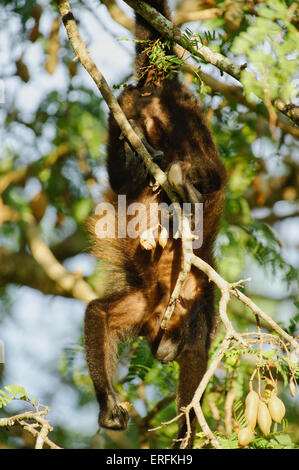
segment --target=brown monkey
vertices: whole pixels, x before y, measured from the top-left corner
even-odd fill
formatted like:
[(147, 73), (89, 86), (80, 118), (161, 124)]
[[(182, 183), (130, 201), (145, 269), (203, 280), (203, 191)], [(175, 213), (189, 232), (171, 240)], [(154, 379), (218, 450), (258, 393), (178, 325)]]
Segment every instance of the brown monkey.
[[(85, 316), (85, 345), (88, 366), (100, 407), (99, 426), (121, 431), (126, 428), (129, 416), (125, 408), (117, 404), (112, 383), (116, 362), (116, 351), (118, 342), (124, 339), (133, 339), (139, 336), (145, 337), (155, 358), (164, 363), (176, 360), (180, 366), (180, 375), (177, 390), (177, 403), (179, 408), (189, 403), (206, 369), (207, 358), (214, 321), (214, 291), (205, 274), (193, 268), (183, 286), (176, 307), (166, 330), (161, 330), (160, 321), (168, 303), (182, 265), (181, 240), (169, 238), (164, 250), (159, 246), (150, 251), (145, 251), (141, 246), (138, 238), (110, 238), (102, 239), (94, 237), (94, 253), (107, 264), (107, 293), (103, 298), (93, 301), (88, 305)], [(178, 77), (161, 79), (157, 84), (151, 77), (147, 51), (148, 43), (136, 42), (136, 71), (138, 82), (136, 86), (128, 86), (120, 95), (119, 102), (128, 119), (133, 120), (157, 163), (168, 174), (170, 182), (183, 201), (203, 201), (203, 244), (194, 252), (213, 266), (213, 244), (217, 232), (223, 205), (225, 181), (225, 171), (199, 103), (189, 90), (179, 81)], [(123, 137), (114, 119), (110, 115), (107, 169), (112, 190), (108, 199), (117, 208), (117, 195), (126, 195), (128, 205), (133, 202), (142, 202), (147, 207), (152, 203), (169, 202), (163, 190), (154, 191), (150, 183), (151, 179), (140, 159)], [(136, 14), (136, 39), (156, 41), (160, 35), (143, 19)], [(169, 18), (168, 6), (164, 0), (150, 0), (148, 3)], [(183, 418), (179, 423), (178, 439), (173, 446), (178, 447), (186, 432), (186, 424)], [(194, 436), (196, 421), (193, 413), (191, 421)], [(193, 439), (192, 435), (187, 446), (192, 447)], [(166, 53), (171, 54), (172, 50), (166, 47)], [(128, 215), (124, 223), (130, 223)]]

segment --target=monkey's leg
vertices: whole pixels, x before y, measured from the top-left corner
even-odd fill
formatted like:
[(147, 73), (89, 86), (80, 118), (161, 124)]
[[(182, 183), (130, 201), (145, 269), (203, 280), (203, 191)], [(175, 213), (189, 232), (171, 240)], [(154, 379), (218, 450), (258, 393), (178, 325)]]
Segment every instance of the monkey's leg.
[(127, 411), (122, 407), (117, 405), (112, 385), (112, 378), (116, 362), (116, 354), (117, 340), (115, 332), (109, 331), (107, 318), (108, 312), (103, 309), (105, 304), (98, 300), (89, 303), (86, 310), (85, 317), (85, 343), (86, 357), (89, 370), (94, 386), (96, 397), (100, 406), (99, 423), (100, 426), (116, 430), (122, 430), (126, 429), (129, 416)]
[[(205, 350), (200, 350), (195, 348), (193, 349), (184, 349), (177, 360), (180, 366), (180, 374), (177, 392), (177, 405), (179, 410), (190, 403), (199, 384), (206, 370), (207, 358), (207, 354)], [(186, 436), (187, 426), (185, 417), (183, 416), (179, 421), (179, 426), (176, 440), (173, 445), (173, 448), (180, 448), (182, 441)], [(193, 408), (189, 414), (190, 419), (191, 433), (188, 440), (187, 448), (192, 448), (196, 427), (197, 421)]]
[(85, 316), (85, 346), (87, 362), (92, 380), (94, 385), (96, 396), (100, 407), (99, 422), (100, 426), (116, 430), (122, 430), (126, 429), (129, 416), (127, 411), (121, 406), (117, 404), (113, 388), (112, 382), (117, 360), (117, 345), (121, 337), (133, 339), (137, 337), (140, 329), (145, 311), (147, 307), (147, 303), (141, 291), (135, 291), (122, 296), (122, 297), (116, 301), (112, 302), (96, 300), (89, 303)]

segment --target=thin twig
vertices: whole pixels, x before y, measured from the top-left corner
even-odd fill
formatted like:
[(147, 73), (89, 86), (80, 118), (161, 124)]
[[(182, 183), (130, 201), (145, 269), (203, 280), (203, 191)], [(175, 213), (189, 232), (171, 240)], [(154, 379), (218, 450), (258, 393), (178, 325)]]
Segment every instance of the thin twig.
[[(35, 449), (42, 449), (45, 443), (47, 445), (52, 449), (62, 449), (49, 439), (48, 435), (53, 429), (49, 422), (45, 417), (49, 411), (49, 407), (45, 407), (45, 409), (41, 411), (31, 412), (26, 412), (6, 418), (0, 418), (0, 427), (9, 427), (18, 424), (23, 427), (26, 431), (30, 432), (36, 438), (36, 442)], [(34, 423), (30, 423), (31, 420), (35, 421)], [(42, 428), (40, 430), (36, 429), (38, 427)]]

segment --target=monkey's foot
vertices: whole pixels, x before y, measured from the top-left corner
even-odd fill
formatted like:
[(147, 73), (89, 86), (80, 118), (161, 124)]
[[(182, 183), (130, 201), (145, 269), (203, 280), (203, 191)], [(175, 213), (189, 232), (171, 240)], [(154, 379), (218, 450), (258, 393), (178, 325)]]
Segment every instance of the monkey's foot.
[(99, 416), (99, 425), (102, 427), (114, 430), (121, 430), (119, 431), (126, 430), (129, 417), (128, 411), (123, 407), (116, 404), (113, 408), (108, 410), (101, 410)]

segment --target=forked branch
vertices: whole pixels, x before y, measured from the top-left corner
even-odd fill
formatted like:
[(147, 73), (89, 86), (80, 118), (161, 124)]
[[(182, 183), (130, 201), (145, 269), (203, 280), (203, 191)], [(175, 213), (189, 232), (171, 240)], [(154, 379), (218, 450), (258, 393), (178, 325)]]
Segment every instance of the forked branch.
[(48, 407), (44, 407), (41, 411), (37, 406), (35, 411), (22, 413), (6, 418), (0, 418), (0, 427), (11, 427), (15, 425), (19, 425), (25, 430), (31, 434), (36, 439), (35, 444), (35, 449), (43, 449), (45, 445), (52, 449), (62, 449), (58, 445), (53, 442), (48, 436), (48, 435), (53, 429), (46, 417), (49, 411), (50, 411)]

